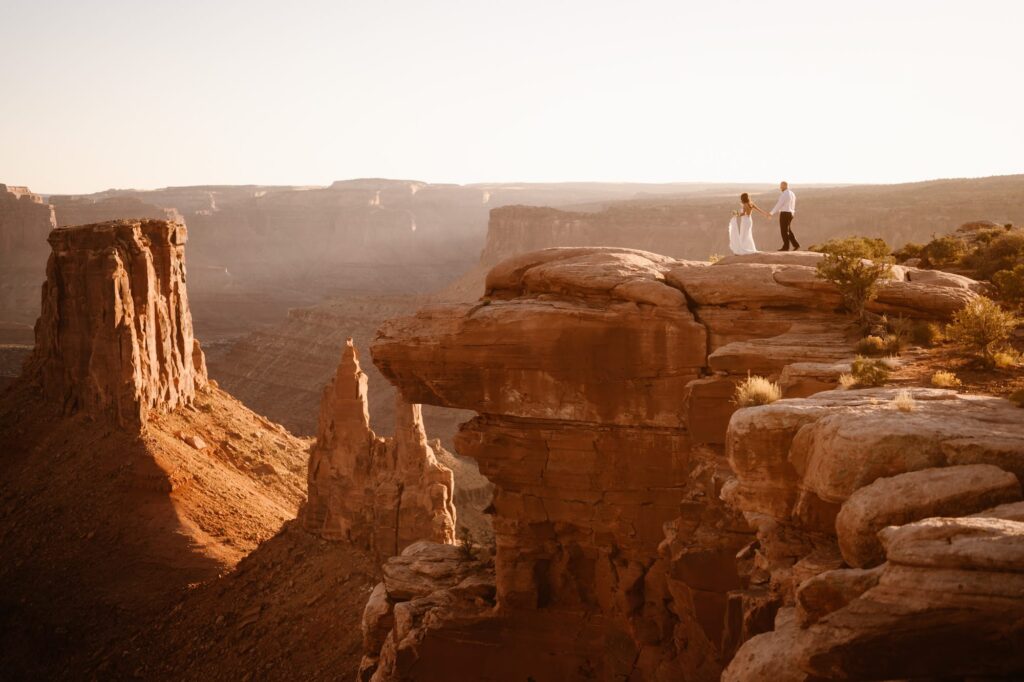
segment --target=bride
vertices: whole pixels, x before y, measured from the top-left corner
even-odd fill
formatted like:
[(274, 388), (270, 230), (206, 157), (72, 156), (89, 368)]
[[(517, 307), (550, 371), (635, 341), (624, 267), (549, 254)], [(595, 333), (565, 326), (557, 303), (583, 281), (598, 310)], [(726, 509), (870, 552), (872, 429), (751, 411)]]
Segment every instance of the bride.
[(752, 214), (754, 210), (770, 218), (770, 214), (764, 211), (751, 201), (747, 192), (740, 195), (742, 206), (740, 211), (734, 211), (729, 224), (729, 246), (733, 254), (740, 255), (749, 254), (757, 252), (752, 233), (753, 223)]

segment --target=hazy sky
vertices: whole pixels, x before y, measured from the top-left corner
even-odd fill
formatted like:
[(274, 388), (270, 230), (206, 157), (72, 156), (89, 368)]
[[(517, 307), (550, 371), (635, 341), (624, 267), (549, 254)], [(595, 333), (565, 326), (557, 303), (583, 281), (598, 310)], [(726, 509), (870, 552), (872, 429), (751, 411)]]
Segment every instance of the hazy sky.
[(897, 181), (1024, 172), (1023, 1), (1015, 0), (684, 1), (291, 0), (287, 2), (207, 0), (0, 0), (0, 181), (49, 193), (204, 183), (326, 184), (336, 179), (375, 176), (458, 182), (530, 180), (734, 181)]

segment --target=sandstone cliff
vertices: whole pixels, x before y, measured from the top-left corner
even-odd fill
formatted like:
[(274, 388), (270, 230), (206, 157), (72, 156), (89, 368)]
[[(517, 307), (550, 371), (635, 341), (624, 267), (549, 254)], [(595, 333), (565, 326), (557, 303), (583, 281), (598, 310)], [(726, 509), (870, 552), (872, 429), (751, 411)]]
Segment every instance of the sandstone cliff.
[(38, 379), (46, 396), (70, 413), (81, 410), (113, 417), (119, 424), (143, 428), (149, 410), (168, 411), (191, 402), (207, 380), (204, 356), (193, 334), (185, 282), (184, 247), (188, 232), (182, 224), (146, 220), (115, 222), (54, 230), (49, 238), (53, 251), (47, 267), (47, 280), (43, 287), (42, 313), (36, 325), (36, 347), (26, 366), (28, 374)]
[(45, 203), (40, 196), (32, 193), (26, 188), (0, 184), (0, 343), (31, 344), (31, 325), (38, 313), (38, 283), (41, 278), (48, 248), (45, 239), (56, 223), (52, 207)]
[[(376, 635), (367, 640), (364, 679), (439, 679), (456, 674), (485, 677), (497, 667), (515, 679), (716, 679), (736, 648), (751, 636), (771, 628), (778, 595), (751, 578), (756, 527), (718, 496), (734, 476), (724, 452), (733, 384), (751, 371), (778, 378), (796, 365), (812, 364), (822, 385), (833, 384), (844, 360), (852, 357), (852, 329), (837, 308), (837, 293), (814, 276), (814, 254), (761, 254), (708, 265), (632, 250), (608, 248), (556, 248), (503, 261), (487, 275), (486, 296), (475, 304), (433, 306), (384, 326), (372, 348), (375, 363), (407, 400), (474, 410), (480, 415), (463, 426), (455, 442), (460, 453), (475, 458), (495, 486), (493, 581), (486, 562), (470, 573), (430, 568), (446, 561), (443, 551), (420, 547), (385, 565), (385, 579), (367, 606), (363, 627)], [(924, 284), (912, 282), (913, 271), (901, 271), (872, 306), (926, 319), (942, 319), (975, 295), (955, 282)], [(806, 382), (792, 381), (789, 394), (800, 395), (811, 390)], [(410, 577), (388, 581), (391, 570)]]
[(352, 543), (383, 558), (397, 554), (417, 539), (454, 544), (456, 511), (453, 503), (454, 483), (452, 471), (439, 463), (426, 438), (419, 405), (411, 405), (397, 398), (395, 436), (389, 439), (377, 437), (370, 427), (367, 393), (367, 377), (361, 370), (354, 345), (349, 338), (334, 379), (323, 391), (317, 440), (310, 453), (308, 496), (304, 517), (305, 527), (327, 538)]

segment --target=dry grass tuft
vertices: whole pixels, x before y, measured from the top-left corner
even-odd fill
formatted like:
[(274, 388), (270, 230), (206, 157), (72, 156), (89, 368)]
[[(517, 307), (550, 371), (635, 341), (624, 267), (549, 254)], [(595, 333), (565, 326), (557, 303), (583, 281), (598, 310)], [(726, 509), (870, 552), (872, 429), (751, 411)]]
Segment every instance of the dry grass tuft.
[(916, 407), (916, 403), (909, 391), (903, 389), (898, 391), (892, 401), (894, 406), (899, 410), (903, 412), (910, 412), (914, 411)]
[(740, 407), (763, 405), (769, 404), (781, 398), (781, 390), (778, 384), (760, 376), (749, 376), (737, 385), (734, 395), (734, 403)]
[(962, 384), (961, 380), (952, 372), (940, 370), (934, 373), (931, 378), (931, 384), (936, 387), (943, 388), (956, 388), (961, 386)]

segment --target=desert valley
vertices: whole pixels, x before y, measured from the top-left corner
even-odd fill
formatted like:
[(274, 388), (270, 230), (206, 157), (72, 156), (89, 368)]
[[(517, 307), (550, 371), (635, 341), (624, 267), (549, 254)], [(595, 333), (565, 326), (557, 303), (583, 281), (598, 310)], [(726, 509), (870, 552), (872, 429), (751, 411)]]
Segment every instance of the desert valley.
[[(613, 680), (1014, 679), (1024, 668), (1019, 582), (1024, 448), (1022, 329), (1005, 341), (998, 367), (981, 364), (939, 330), (994, 289), (977, 265), (1009, 250), (1009, 272), (1024, 250), (1024, 176), (881, 186), (814, 187), (803, 191), (802, 234), (817, 245), (885, 242), (897, 260), (866, 304), (872, 334), (849, 311), (843, 288), (820, 275), (830, 250), (728, 256), (720, 216), (734, 201), (735, 187), (612, 185), (435, 186), (416, 182), (358, 180), (317, 187), (202, 187), (45, 198), (13, 184), (0, 193), (5, 389), (0, 404), (2, 438), (3, 666), (14, 678), (113, 679)], [(782, 397), (742, 402), (751, 377), (764, 378)]]
[(0, 7), (0, 558), (0, 682), (1016, 682), (1024, 679), (1024, 184), (1019, 0), (680, 2), (326, 0), (125, 2), (113, 0), (11, 0)]

